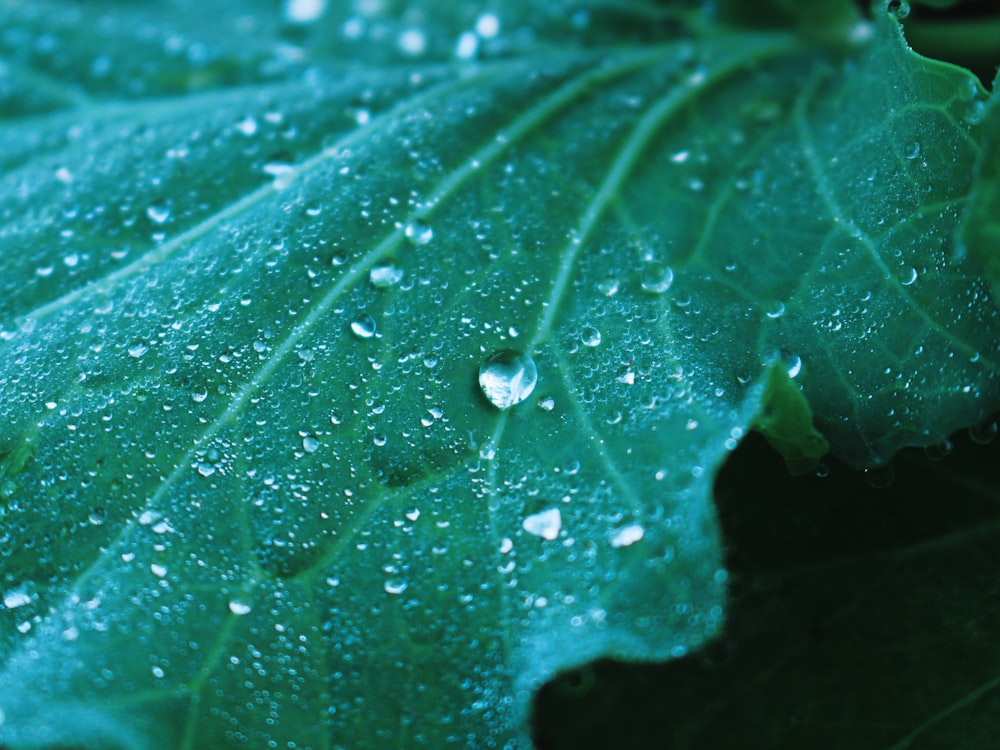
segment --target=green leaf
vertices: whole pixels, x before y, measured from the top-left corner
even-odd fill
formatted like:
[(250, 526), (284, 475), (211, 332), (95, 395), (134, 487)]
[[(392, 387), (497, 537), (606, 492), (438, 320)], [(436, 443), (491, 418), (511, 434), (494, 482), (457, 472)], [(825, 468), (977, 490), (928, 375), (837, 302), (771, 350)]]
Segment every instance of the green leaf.
[[(715, 636), (723, 624), (727, 578), (712, 501), (712, 483), (729, 453), (769, 406), (816, 447), (803, 417), (808, 407), (834, 452), (857, 466), (884, 462), (902, 445), (930, 444), (998, 407), (998, 330), (986, 282), (951, 246), (979, 150), (979, 131), (966, 115), (981, 94), (969, 73), (913, 55), (885, 11), (841, 40), (708, 28), (695, 7), (650, 27), (638, 3), (601, 31), (528, 1), (494, 18), (475, 6), (426, 2), (399, 16), (391, 3), (345, 19), (336, 8), (314, 26), (253, 6), (235, 16), (224, 3), (178, 3), (188, 14), (58, 4), (5, 4), (4, 57), (12, 78), (0, 140), (0, 348), (0, 510), (3, 520), (0, 742), (16, 747), (472, 747), (525, 745), (529, 696), (557, 672), (603, 656), (648, 660), (683, 656)], [(776, 366), (805, 398), (774, 400)], [(130, 30), (144, 20), (149, 56)]]
[(998, 81), (994, 81), (994, 92), (987, 104), (978, 106), (974, 113), (976, 119), (981, 119), (983, 145), (978, 161), (975, 180), (960, 232), (961, 246), (964, 251), (972, 254), (985, 265), (987, 276), (992, 280), (995, 292), (1000, 281), (1000, 211), (1000, 95), (996, 94)]
[(748, 747), (791, 747), (881, 749), (957, 747), (984, 750), (994, 746), (1000, 664), (992, 647), (1000, 622), (995, 583), (998, 513), (995, 490), (1000, 480), (1000, 442), (979, 446), (985, 434), (977, 429), (975, 442), (963, 434), (931, 453), (909, 450), (896, 457), (894, 484), (875, 489), (859, 474), (832, 460), (828, 477), (786, 478), (780, 462), (761, 440), (746, 440), (723, 470), (715, 489), (721, 524), (730, 550), (731, 596), (725, 635), (700, 653), (662, 664), (640, 665), (603, 662), (545, 686), (536, 708), (538, 745), (553, 750), (606, 747), (614, 744), (642, 750), (687, 746), (735, 750)]
[(785, 459), (789, 472), (796, 475), (807, 473), (816, 469), (819, 462), (829, 451), (829, 444), (813, 426), (812, 414), (808, 404), (799, 387), (792, 379), (783, 363), (772, 364), (767, 373), (760, 411), (753, 424), (753, 428), (764, 436), (768, 441)]

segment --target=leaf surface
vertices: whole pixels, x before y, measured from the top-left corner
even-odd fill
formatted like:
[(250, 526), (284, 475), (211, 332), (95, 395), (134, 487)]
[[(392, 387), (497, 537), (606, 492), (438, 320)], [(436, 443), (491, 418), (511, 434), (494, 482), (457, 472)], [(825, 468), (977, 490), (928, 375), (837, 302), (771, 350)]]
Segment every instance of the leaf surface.
[[(987, 285), (951, 245), (979, 149), (977, 127), (964, 115), (982, 94), (968, 73), (912, 55), (884, 12), (854, 40), (818, 45), (788, 33), (708, 32), (650, 43), (613, 46), (545, 31), (530, 45), (513, 31), (476, 59), (447, 60), (442, 41), (481, 15), (428, 2), (423, 53), (407, 17), (361, 18), (364, 34), (390, 34), (366, 62), (304, 37), (293, 55), (262, 31), (254, 48), (210, 34), (200, 57), (170, 21), (149, 20), (169, 51), (177, 33), (187, 54), (175, 73), (142, 62), (118, 13), (87, 6), (72, 18), (110, 28), (133, 86), (123, 97), (86, 78), (64, 85), (66, 66), (33, 57), (7, 35), (15, 78), (48, 81), (38, 100), (26, 82), (5, 101), (20, 114), (3, 123), (0, 409), (4, 535), (0, 739), (12, 748), (73, 744), (106, 747), (495, 747), (523, 745), (529, 695), (558, 671), (604, 655), (647, 660), (682, 656), (720, 632), (727, 580), (711, 496), (716, 471), (767, 406), (765, 373), (784, 368), (836, 452), (856, 465), (886, 461), (900, 445), (932, 443), (997, 406), (998, 329)], [(538, 371), (533, 392), (499, 411), (478, 386), (483, 364), (505, 350), (528, 354)], [(545, 30), (544, 10), (525, 2), (510, 17)], [(2, 5), (27, 39), (39, 15)], [(92, 50), (60, 36), (60, 53), (92, 64)], [(233, 28), (269, 29), (265, 12), (228, 19)], [(801, 399), (789, 399), (797, 429), (812, 441)]]

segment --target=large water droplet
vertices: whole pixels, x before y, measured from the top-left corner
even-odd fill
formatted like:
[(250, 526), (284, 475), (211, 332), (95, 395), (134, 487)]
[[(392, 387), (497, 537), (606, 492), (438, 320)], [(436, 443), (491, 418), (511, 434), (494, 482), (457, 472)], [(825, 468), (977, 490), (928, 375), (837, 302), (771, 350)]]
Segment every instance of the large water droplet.
[(581, 341), (585, 346), (592, 347), (598, 346), (602, 340), (601, 332), (595, 327), (591, 326), (585, 326), (582, 331), (581, 336)]
[(666, 292), (672, 284), (674, 279), (674, 274), (672, 269), (668, 266), (658, 263), (652, 262), (644, 265), (641, 274), (640, 282), (643, 290), (652, 294), (660, 294)]
[(391, 287), (398, 283), (403, 277), (404, 273), (402, 269), (390, 262), (386, 262), (377, 264), (371, 268), (369, 275), (370, 283), (377, 288), (386, 288)]
[(428, 244), (433, 239), (433, 230), (428, 224), (418, 219), (416, 219), (406, 224), (404, 231), (404, 235), (414, 246), (420, 246)]
[(479, 368), (479, 384), (486, 398), (499, 409), (506, 409), (526, 399), (534, 390), (537, 380), (537, 368), (532, 358), (524, 353), (516, 350), (505, 349), (496, 352), (487, 358)]
[(560, 511), (556, 508), (551, 508), (526, 517), (523, 522), (522, 527), (526, 532), (550, 541), (557, 538), (561, 529), (561, 516)]
[(376, 335), (376, 322), (370, 314), (366, 313), (361, 313), (352, 321), (350, 327), (354, 335), (362, 339), (369, 339)]
[(29, 594), (21, 588), (6, 591), (3, 595), (3, 604), (8, 609), (14, 609), (31, 603), (31, 598)]

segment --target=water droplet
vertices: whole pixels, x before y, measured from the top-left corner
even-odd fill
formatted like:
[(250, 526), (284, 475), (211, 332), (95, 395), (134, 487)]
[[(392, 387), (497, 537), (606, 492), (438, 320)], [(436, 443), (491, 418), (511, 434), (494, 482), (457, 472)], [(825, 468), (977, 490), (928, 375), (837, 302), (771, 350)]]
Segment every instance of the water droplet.
[(157, 666), (153, 666), (151, 669), (153, 676), (158, 679), (162, 679), (165, 675), (165, 671), (161, 667)]
[(585, 326), (582, 331), (581, 336), (581, 341), (585, 346), (592, 347), (598, 346), (602, 340), (602, 336), (599, 330), (592, 326)]
[(1000, 429), (996, 421), (988, 421), (969, 428), (968, 433), (971, 441), (980, 445), (986, 445), (991, 443), (997, 436)]
[(532, 357), (519, 351), (506, 349), (495, 352), (482, 363), (479, 372), (479, 384), (486, 398), (499, 409), (506, 409), (526, 399), (534, 390), (537, 380), (537, 369)]
[(326, 10), (328, 0), (285, 0), (284, 7), (284, 14), (285, 20), (289, 23), (303, 25), (314, 23), (323, 15)]
[(228, 602), (228, 608), (234, 615), (241, 616), (248, 614), (252, 611), (252, 607), (248, 604), (238, 600), (232, 600)]
[(263, 172), (275, 178), (286, 177), (295, 170), (294, 158), (288, 151), (281, 151), (273, 154), (267, 158), (262, 168)]
[(641, 287), (644, 291), (653, 294), (661, 294), (667, 291), (672, 285), (674, 278), (673, 270), (668, 266), (654, 262), (644, 264), (640, 279)]
[(146, 210), (147, 217), (156, 225), (163, 225), (170, 217), (170, 207), (164, 203), (153, 203), (148, 206)]
[(376, 335), (376, 321), (369, 313), (361, 313), (351, 322), (350, 327), (353, 334), (359, 338), (364, 339), (369, 339)]
[(554, 398), (550, 396), (546, 396), (538, 399), (538, 407), (544, 411), (549, 412), (553, 410), (555, 406)]
[(415, 246), (422, 246), (428, 244), (433, 238), (433, 230), (428, 224), (418, 219), (416, 219), (406, 224), (404, 231), (404, 236)]
[(408, 587), (406, 580), (389, 579), (384, 582), (384, 589), (387, 594), (396, 595), (402, 594)]
[(454, 54), (457, 59), (464, 60), (471, 60), (476, 56), (479, 45), (479, 37), (473, 32), (467, 31), (460, 34), (456, 43)]
[(795, 379), (801, 373), (803, 365), (801, 357), (797, 354), (791, 351), (784, 349), (773, 352), (771, 362), (780, 361), (785, 367), (789, 378)]
[(918, 158), (921, 152), (921, 145), (918, 141), (907, 142), (904, 148), (904, 155), (906, 159), (911, 160)]
[(618, 279), (612, 276), (608, 276), (598, 283), (598, 291), (603, 295), (609, 297), (613, 296), (618, 292), (620, 284)]
[(910, 4), (905, 0), (890, 0), (887, 5), (887, 9), (889, 13), (899, 20), (905, 19), (910, 13)]
[(315, 436), (307, 436), (302, 439), (302, 447), (305, 452), (310, 454), (316, 452), (320, 446), (320, 442)]
[(500, 30), (500, 22), (497, 16), (491, 13), (483, 13), (477, 20), (475, 24), (475, 31), (481, 38), (488, 39), (496, 37)]
[(786, 307), (783, 301), (775, 301), (766, 308), (765, 313), (769, 319), (777, 319), (782, 317), (786, 311)]
[(399, 36), (397, 42), (401, 51), (410, 56), (416, 57), (421, 55), (426, 51), (427, 43), (427, 39), (425, 34), (420, 28), (409, 28), (402, 31)]
[(982, 100), (977, 100), (970, 103), (966, 110), (963, 118), (965, 122), (971, 125), (979, 124), (983, 119), (986, 109), (986, 103)]
[(916, 282), (918, 275), (917, 269), (911, 266), (907, 266), (899, 270), (898, 279), (901, 285), (905, 286), (909, 286)]
[(522, 528), (528, 533), (550, 541), (557, 538), (561, 529), (561, 523), (562, 521), (560, 511), (556, 508), (551, 508), (526, 517), (522, 524)]
[(388, 288), (393, 286), (399, 282), (403, 277), (404, 273), (402, 269), (390, 262), (386, 262), (377, 264), (371, 268), (369, 275), (370, 283), (377, 288)]
[(883, 489), (888, 487), (893, 483), (895, 476), (895, 470), (893, 464), (887, 464), (866, 469), (864, 472), (865, 479), (869, 486), (876, 489)]
[(128, 349), (128, 354), (132, 357), (137, 359), (142, 357), (147, 352), (149, 348), (144, 342), (134, 342)]
[(103, 525), (107, 517), (107, 512), (105, 508), (101, 507), (94, 507), (88, 515), (88, 521), (91, 525), (96, 526)]
[(27, 592), (21, 588), (7, 590), (3, 595), (3, 604), (8, 609), (13, 609), (30, 604), (31, 598)]
[(952, 453), (954, 449), (954, 445), (951, 440), (946, 439), (940, 443), (934, 445), (926, 446), (924, 450), (929, 460), (934, 461), (941, 461)]
[(644, 529), (641, 525), (635, 524), (631, 524), (615, 531), (611, 537), (611, 543), (612, 547), (617, 548), (629, 546), (642, 539), (645, 533)]
[(246, 116), (245, 118), (236, 123), (235, 128), (245, 136), (250, 137), (256, 134), (258, 130), (258, 122), (253, 116)]

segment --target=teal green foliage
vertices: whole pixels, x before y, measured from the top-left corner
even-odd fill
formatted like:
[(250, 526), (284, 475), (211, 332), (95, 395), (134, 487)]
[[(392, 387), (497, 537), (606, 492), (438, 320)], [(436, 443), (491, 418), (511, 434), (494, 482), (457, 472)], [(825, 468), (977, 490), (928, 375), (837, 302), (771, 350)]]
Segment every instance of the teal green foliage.
[[(8, 748), (527, 747), (531, 696), (555, 674), (601, 657), (645, 661), (684, 658), (723, 633), (728, 575), (712, 490), (720, 468), (756, 424), (794, 465), (817, 459), (825, 446), (855, 468), (886, 463), (903, 446), (932, 445), (1000, 407), (1000, 327), (981, 255), (953, 240), (963, 218), (968, 245), (984, 214), (967, 200), (997, 194), (986, 130), (997, 107), (969, 71), (913, 54), (884, 3), (866, 20), (848, 3), (826, 2), (817, 18), (783, 12), (753, 25), (709, 3), (334, 2), (315, 18), (308, 4), (177, 0), (163, 4), (1, 2), (0, 67), (0, 534), (0, 744)], [(538, 378), (481, 386), (480, 366), (505, 349), (530, 357)]]

